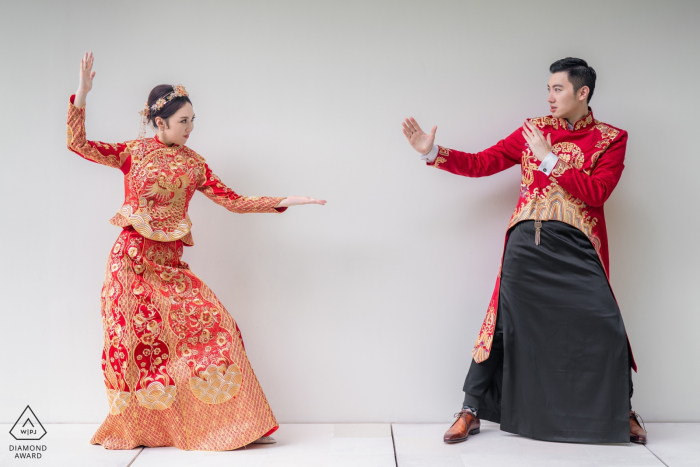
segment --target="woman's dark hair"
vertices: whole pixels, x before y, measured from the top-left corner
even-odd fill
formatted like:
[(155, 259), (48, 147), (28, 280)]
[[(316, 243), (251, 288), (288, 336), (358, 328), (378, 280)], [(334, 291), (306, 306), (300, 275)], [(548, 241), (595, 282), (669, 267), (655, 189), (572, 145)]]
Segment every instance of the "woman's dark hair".
[(186, 103), (192, 103), (188, 96), (184, 96), (176, 97), (169, 101), (161, 108), (153, 112), (152, 107), (160, 98), (164, 98), (169, 94), (174, 91), (173, 85), (163, 84), (155, 87), (150, 92), (147, 103), (150, 110), (148, 121), (157, 131), (157, 126), (155, 122), (155, 117), (160, 117), (165, 120), (167, 125), (167, 119), (177, 112)]
[(596, 73), (594, 69), (588, 65), (586, 61), (578, 58), (567, 57), (554, 62), (550, 67), (550, 73), (567, 72), (569, 81), (571, 82), (574, 88), (575, 93), (584, 86), (589, 87), (589, 93), (587, 97), (587, 102), (590, 102), (595, 89)]

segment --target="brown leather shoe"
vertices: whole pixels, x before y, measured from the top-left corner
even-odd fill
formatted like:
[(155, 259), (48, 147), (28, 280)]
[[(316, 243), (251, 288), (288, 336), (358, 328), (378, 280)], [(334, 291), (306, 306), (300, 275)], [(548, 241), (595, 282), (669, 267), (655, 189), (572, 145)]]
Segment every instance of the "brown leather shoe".
[(455, 443), (465, 441), (470, 434), (478, 434), (480, 431), (480, 421), (478, 417), (474, 416), (472, 412), (468, 410), (463, 410), (454, 415), (458, 418), (449, 429), (448, 429), (443, 438), (444, 442), (449, 443)]
[[(641, 444), (646, 444), (647, 440), (647, 435), (646, 431), (642, 427), (638, 421), (642, 418), (635, 412), (630, 410), (630, 441), (634, 443)], [(642, 419), (642, 424), (644, 423)]]

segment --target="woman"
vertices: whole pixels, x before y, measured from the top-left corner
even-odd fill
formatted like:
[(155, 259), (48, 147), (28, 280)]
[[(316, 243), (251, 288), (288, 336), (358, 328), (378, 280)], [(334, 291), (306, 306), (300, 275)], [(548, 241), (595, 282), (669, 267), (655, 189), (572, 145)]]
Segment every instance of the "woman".
[(68, 148), (86, 159), (122, 170), (125, 182), (125, 203), (110, 222), (123, 228), (110, 254), (101, 300), (104, 335), (102, 364), (110, 409), (110, 413), (90, 442), (110, 449), (129, 449), (139, 446), (171, 446), (193, 450), (230, 450), (255, 442), (275, 442), (270, 436), (278, 425), (248, 361), (238, 326), (214, 294), (181, 260), (183, 245), (193, 245), (187, 208), (195, 189), (232, 212), (243, 213), (260, 212), (279, 213), (294, 205), (327, 203), (307, 197), (242, 197), (223, 184), (200, 156), (184, 145), (194, 128), (194, 112), (186, 90), (181, 86), (160, 85), (152, 90), (143, 113), (143, 123), (150, 123), (156, 131), (155, 138), (144, 138), (144, 126), (139, 139), (117, 145), (85, 140), (85, 99), (93, 84), (93, 55), (86, 53), (81, 62), (79, 88), (71, 100), (68, 112)]

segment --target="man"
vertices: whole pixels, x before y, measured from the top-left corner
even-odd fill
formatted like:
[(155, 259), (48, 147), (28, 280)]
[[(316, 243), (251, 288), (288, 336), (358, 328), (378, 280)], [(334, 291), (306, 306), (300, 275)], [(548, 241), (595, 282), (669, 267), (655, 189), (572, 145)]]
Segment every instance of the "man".
[(501, 430), (541, 440), (596, 443), (646, 442), (646, 435), (631, 408), (632, 383), (630, 367), (637, 371), (620, 312), (608, 281), (608, 247), (603, 206), (616, 186), (623, 171), (627, 132), (594, 119), (589, 104), (595, 87), (596, 72), (582, 59), (566, 58), (551, 64), (548, 87), (551, 116), (527, 120), (523, 126), (489, 149), (472, 154), (434, 145), (436, 126), (427, 135), (412, 117), (403, 122), (403, 133), (427, 164), (455, 174), (472, 177), (489, 176), (520, 163), (522, 175), (520, 196), (508, 228), (501, 268), (481, 331), (472, 352), (473, 359), (463, 387), (465, 394), (463, 406), (443, 440), (448, 443), (461, 442), (480, 431), (480, 417), (500, 424)]

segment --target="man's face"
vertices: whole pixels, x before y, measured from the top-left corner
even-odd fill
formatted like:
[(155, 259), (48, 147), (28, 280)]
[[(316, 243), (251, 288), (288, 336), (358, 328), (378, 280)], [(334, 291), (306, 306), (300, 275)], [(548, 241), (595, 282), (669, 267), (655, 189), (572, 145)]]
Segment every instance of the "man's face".
[(558, 118), (567, 118), (570, 116), (578, 114), (587, 96), (587, 87), (580, 88), (578, 92), (574, 92), (573, 84), (569, 80), (567, 72), (558, 72), (552, 74), (548, 83), (548, 98), (547, 100), (550, 105), (550, 110), (553, 117)]

